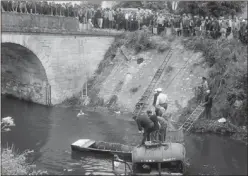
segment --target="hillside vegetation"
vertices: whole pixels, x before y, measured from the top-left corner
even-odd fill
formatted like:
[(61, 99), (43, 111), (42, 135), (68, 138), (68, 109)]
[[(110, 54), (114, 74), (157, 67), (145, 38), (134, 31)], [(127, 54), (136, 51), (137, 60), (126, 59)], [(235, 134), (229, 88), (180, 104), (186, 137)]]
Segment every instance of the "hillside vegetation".
[(236, 125), (245, 125), (247, 121), (248, 110), (247, 105), (247, 46), (236, 40), (221, 40), (217, 40), (195, 37), (184, 40), (184, 46), (191, 50), (193, 46), (196, 46), (195, 50), (203, 52), (204, 60), (202, 64), (206, 64), (209, 70), (208, 73), (208, 79), (210, 87), (212, 94), (215, 98), (213, 102), (213, 118), (219, 118), (223, 117), (226, 118)]

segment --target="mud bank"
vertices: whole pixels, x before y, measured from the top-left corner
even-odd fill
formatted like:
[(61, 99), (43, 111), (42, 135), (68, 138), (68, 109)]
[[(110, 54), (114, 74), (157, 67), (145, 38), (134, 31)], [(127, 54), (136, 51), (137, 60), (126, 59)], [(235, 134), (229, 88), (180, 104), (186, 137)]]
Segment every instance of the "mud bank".
[(192, 133), (210, 133), (215, 134), (228, 136), (234, 139), (242, 142), (246, 144), (246, 145), (248, 144), (247, 139), (247, 130), (242, 128), (243, 127), (238, 127), (234, 125), (229, 122), (224, 123), (220, 123), (216, 120), (199, 119), (193, 126), (191, 130)]

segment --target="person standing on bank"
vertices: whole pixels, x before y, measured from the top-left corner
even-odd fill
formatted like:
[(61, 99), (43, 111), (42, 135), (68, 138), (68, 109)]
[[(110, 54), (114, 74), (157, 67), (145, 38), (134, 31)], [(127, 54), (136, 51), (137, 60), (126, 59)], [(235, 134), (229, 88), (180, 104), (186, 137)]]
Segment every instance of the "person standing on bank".
[[(160, 112), (161, 110), (159, 109), (164, 108), (165, 112), (167, 110), (168, 106), (168, 96), (166, 94), (162, 93), (162, 89), (160, 88), (156, 89), (156, 90), (158, 93), (155, 105), (155, 111), (158, 111), (158, 108)], [(163, 116), (159, 114), (158, 116)]]
[(201, 98), (202, 96), (201, 100), (203, 100), (200, 102), (203, 102), (206, 95), (206, 91), (210, 89), (209, 88), (208, 82), (206, 78), (207, 77), (202, 77), (201, 90), (202, 94)]
[(206, 93), (205, 100), (203, 104), (201, 105), (204, 106), (205, 106), (204, 115), (206, 119), (211, 119), (211, 113), (212, 103), (212, 99), (213, 99), (210, 93), (210, 90), (207, 90)]

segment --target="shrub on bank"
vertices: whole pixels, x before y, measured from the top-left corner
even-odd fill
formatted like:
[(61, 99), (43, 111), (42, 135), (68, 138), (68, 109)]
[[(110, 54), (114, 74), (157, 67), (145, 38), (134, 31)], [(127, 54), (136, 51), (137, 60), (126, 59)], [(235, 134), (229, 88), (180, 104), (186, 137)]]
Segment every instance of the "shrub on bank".
[(156, 48), (157, 44), (156, 43), (151, 37), (152, 35), (144, 30), (137, 30), (139, 31), (132, 32), (128, 32), (126, 33), (125, 38), (124, 44), (127, 48), (134, 49), (136, 53), (138, 53), (142, 51), (146, 51), (147, 50)]
[(159, 53), (162, 53), (170, 49), (170, 46), (166, 43), (162, 43), (158, 45), (157, 50)]
[[(46, 171), (36, 170), (34, 165), (27, 163), (27, 156), (33, 151), (27, 150), (22, 153), (18, 153), (14, 151), (14, 147), (12, 146), (13, 147), (1, 148), (1, 174), (4, 175), (43, 175), (48, 173)], [(1, 120), (1, 132), (7, 132), (11, 130), (10, 128), (14, 126), (15, 126), (14, 120), (10, 117), (6, 117), (2, 119)]]
[[(196, 37), (192, 37), (184, 40), (184, 46), (189, 49), (195, 48), (195, 51), (198, 51), (202, 52), (205, 59), (205, 63), (209, 66), (208, 78), (212, 95), (216, 98), (213, 102), (213, 117), (219, 118), (223, 117), (229, 119), (233, 123), (237, 125), (243, 125), (247, 122), (247, 118), (248, 112), (246, 99), (247, 97), (247, 47), (240, 42), (236, 40), (220, 39), (216, 40)], [(234, 104), (238, 101), (242, 102), (238, 108)]]

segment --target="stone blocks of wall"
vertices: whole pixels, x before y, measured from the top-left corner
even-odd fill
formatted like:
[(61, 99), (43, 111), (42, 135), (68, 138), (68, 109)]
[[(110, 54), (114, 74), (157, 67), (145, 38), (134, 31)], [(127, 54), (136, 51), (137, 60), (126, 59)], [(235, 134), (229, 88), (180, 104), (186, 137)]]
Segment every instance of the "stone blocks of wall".
[(79, 27), (79, 23), (78, 19), (71, 17), (50, 16), (46, 15), (45, 15), (23, 14), (10, 12), (2, 12), (2, 26), (2, 31), (23, 32), (47, 32), (51, 31), (64, 32), (73, 32), (78, 31)]
[(45, 70), (47, 77), (48, 82), (51, 86), (51, 102), (53, 105), (58, 104), (62, 102), (66, 99), (78, 94), (82, 89), (85, 82), (86, 82), (87, 76), (91, 77), (94, 73), (98, 67), (98, 65), (104, 57), (107, 50), (114, 40), (114, 37), (102, 37), (76, 36), (70, 35), (64, 36), (40, 34), (34, 35), (14, 33), (9, 32), (7, 33), (2, 33), (2, 43), (13, 43), (18, 44), (25, 47), (34, 53), (40, 61)]
[(46, 87), (45, 87), (42, 85), (37, 83), (35, 84), (29, 84), (21, 82), (20, 83), (17, 79), (13, 78), (10, 77), (5, 74), (2, 74), (1, 83), (1, 93), (3, 94), (7, 94), (15, 96), (15, 97), (40, 104), (47, 104), (46, 101), (47, 94)]

